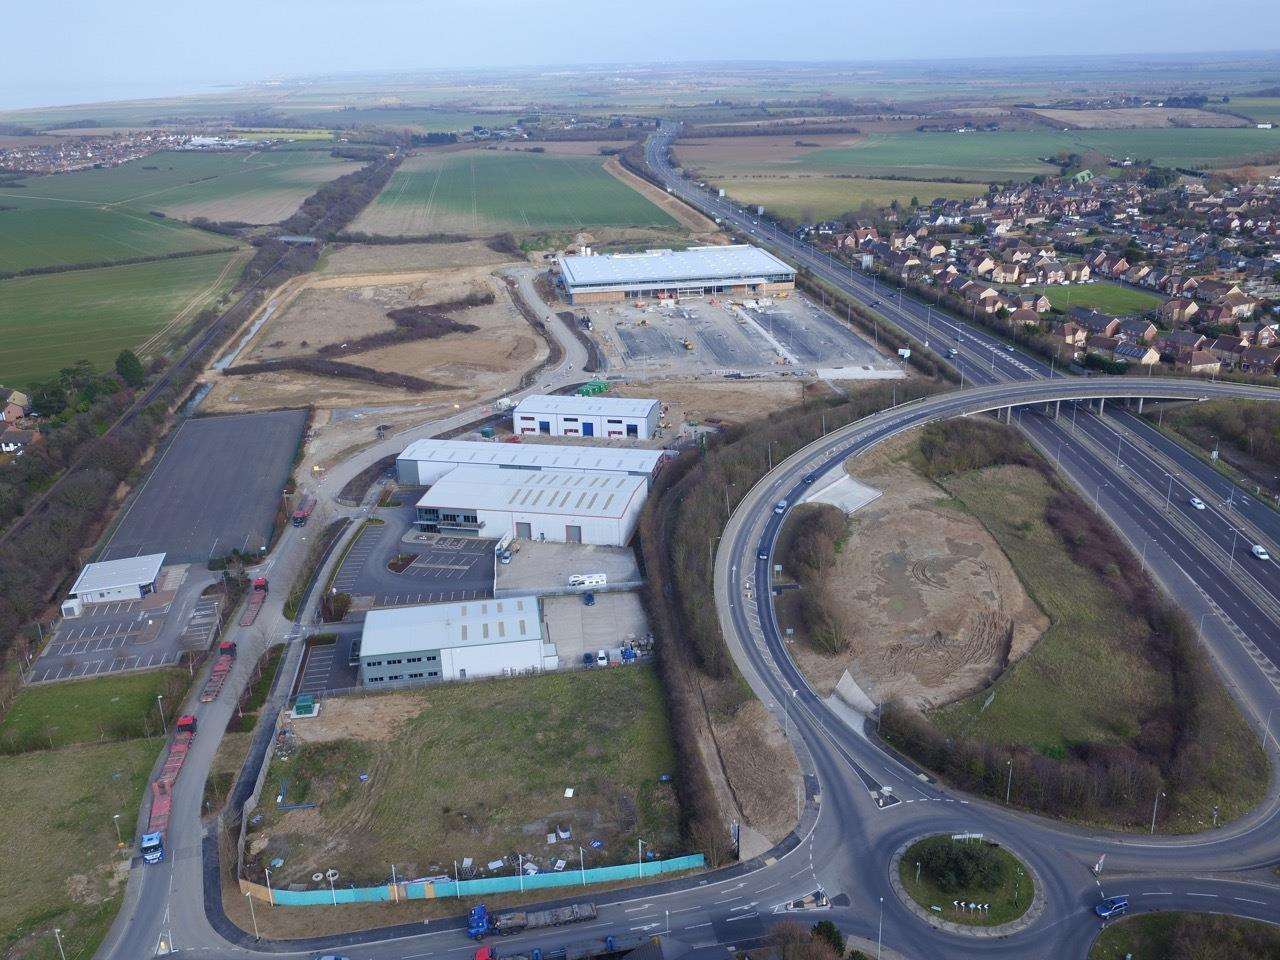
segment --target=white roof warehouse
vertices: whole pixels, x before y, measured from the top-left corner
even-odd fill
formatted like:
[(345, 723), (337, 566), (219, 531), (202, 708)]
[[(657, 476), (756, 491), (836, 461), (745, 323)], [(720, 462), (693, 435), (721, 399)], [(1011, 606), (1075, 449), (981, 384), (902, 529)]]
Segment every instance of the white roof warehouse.
[(784, 295), (794, 287), (796, 271), (788, 264), (764, 250), (748, 244), (694, 247), (681, 251), (662, 249), (635, 254), (591, 255), (567, 255), (557, 258), (560, 276), (570, 301), (574, 303), (602, 302), (635, 298), (695, 296), (722, 294), (745, 296), (767, 296)]
[(654, 474), (666, 453), (662, 450), (535, 443), (524, 444), (452, 440), (426, 439), (412, 442), (397, 459), (397, 473), (400, 484), (422, 486), (436, 482), (457, 467), (475, 465), (530, 471), (553, 470), (618, 473), (649, 477)]
[(530, 471), (481, 466), (459, 466), (435, 483), (418, 502), (416, 525), (422, 530), (458, 536), (474, 536), (505, 540), (511, 538), (619, 546), (625, 546), (632, 535), (647, 493), (648, 478), (623, 474), (573, 472), (553, 470)]
[(82, 570), (69, 592), (69, 597), (77, 599), (84, 603), (90, 603), (137, 599), (154, 589), (155, 582), (164, 563), (165, 554), (161, 553), (87, 564)]

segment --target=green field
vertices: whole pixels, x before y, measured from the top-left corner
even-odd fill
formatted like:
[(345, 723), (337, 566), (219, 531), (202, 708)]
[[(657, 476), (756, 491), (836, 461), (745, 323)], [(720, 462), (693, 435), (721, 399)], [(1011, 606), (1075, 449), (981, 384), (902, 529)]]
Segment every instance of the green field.
[(77, 360), (86, 359), (106, 370), (122, 348), (141, 349), (151, 337), (161, 335), (170, 323), (176, 328), (233, 286), (244, 255), (223, 253), (141, 264), (0, 280), (0, 330), (4, 335), (0, 351), (0, 382), (12, 385), (30, 384)]
[(958, 199), (971, 197), (987, 192), (984, 185), (866, 178), (744, 178), (713, 179), (713, 186), (725, 189), (728, 195), (744, 203), (763, 206), (772, 214), (808, 222), (836, 217), (856, 210), (866, 202), (881, 208), (895, 200), (905, 206), (913, 198), (926, 205), (936, 198)]
[(163, 694), (167, 699), (166, 715), (171, 719), (180, 702), (176, 697), (187, 685), (187, 674), (181, 670), (160, 670), (69, 682), (24, 687), (0, 722), (0, 749), (11, 749), (16, 744), (29, 742), (41, 747), (56, 747), (143, 734), (151, 730), (158, 732), (161, 726), (156, 697)]
[[(6, 839), (0, 852), (0, 955), (9, 960), (60, 960), (52, 929), (60, 928), (67, 957), (90, 957), (119, 909), (141, 798), (163, 740), (138, 736), (147, 729), (160, 730), (155, 694), (163, 693), (170, 718), (178, 711), (190, 680), (184, 670), (168, 670), (25, 688), (0, 722), (0, 744), (6, 749), (37, 747), (29, 752), (0, 756), (0, 834)], [(125, 850), (117, 850), (115, 815)]]
[(1267, 98), (1257, 97), (1237, 97), (1232, 99), (1229, 106), (1232, 111), (1249, 117), (1257, 122), (1270, 122), (1280, 124), (1280, 98), (1274, 97)]
[(1053, 308), (1065, 312), (1072, 307), (1087, 307), (1112, 315), (1140, 314), (1159, 308), (1164, 301), (1163, 297), (1142, 290), (1103, 281), (1092, 284), (1052, 285), (1045, 287), (1029, 288), (1028, 292), (1042, 293), (1048, 298)]
[(1152, 159), (1159, 164), (1183, 166), (1218, 166), (1247, 159), (1280, 154), (1280, 131), (1249, 128), (1209, 129), (1169, 129), (1038, 131), (1017, 131), (986, 133), (874, 133), (858, 144), (816, 151), (801, 158), (796, 167), (813, 172), (912, 175), (923, 177), (957, 177), (978, 182), (1022, 178), (1057, 170), (1037, 158), (1095, 150), (1116, 158)]
[[(561, 672), (480, 682), (446, 684), (349, 701), (328, 700), (325, 710), (340, 718), (339, 710), (359, 710), (362, 723), (333, 719), (333, 736), (352, 737), (351, 730), (385, 728), (394, 735), (305, 743), (288, 761), (272, 763), (262, 796), (272, 798), (285, 786), (288, 801), (317, 803), (304, 819), (280, 810), (269, 799), (259, 808), (265, 818), (254, 834), (271, 838), (261, 857), (285, 856), (285, 865), (271, 874), (282, 883), (306, 882), (322, 861), (356, 884), (382, 881), (389, 863), (447, 864), (470, 856), (479, 865), (517, 850), (533, 855), (544, 870), (557, 858), (577, 860), (577, 843), (587, 848), (587, 867), (634, 862), (638, 836), (661, 858), (685, 853), (678, 845), (678, 808), (673, 788), (659, 778), (674, 771), (675, 761), (661, 684), (650, 665), (614, 669)], [(570, 827), (574, 840), (549, 847), (544, 837), (558, 826)], [(565, 787), (575, 788), (572, 800), (564, 798)]]
[(420, 154), (407, 160), (351, 228), (355, 231), (387, 235), (425, 235), (437, 232), (482, 235), (505, 231), (527, 232), (548, 229), (586, 229), (604, 227), (637, 227), (676, 228), (676, 222), (646, 198), (604, 170), (601, 158), (580, 158), (507, 151), (470, 151)]

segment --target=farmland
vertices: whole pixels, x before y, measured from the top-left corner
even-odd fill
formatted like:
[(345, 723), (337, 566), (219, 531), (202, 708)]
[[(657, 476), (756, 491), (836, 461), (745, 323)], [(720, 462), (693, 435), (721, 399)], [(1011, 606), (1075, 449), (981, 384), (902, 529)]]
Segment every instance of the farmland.
[[(650, 666), (633, 666), (434, 686), (411, 692), (328, 700), (320, 719), (294, 726), (302, 743), (288, 761), (272, 763), (263, 797), (274, 798), (285, 784), (288, 802), (318, 804), (313, 810), (280, 811), (270, 799), (260, 808), (265, 820), (250, 835), (249, 848), (260, 858), (284, 857), (278, 883), (306, 881), (319, 862), (337, 869), (352, 883), (379, 882), (389, 862), (414, 863), (422, 875), (447, 871), (452, 861), (469, 857), (480, 866), (519, 850), (547, 870), (558, 859), (576, 859), (578, 843), (587, 849), (587, 866), (633, 861), (636, 837), (643, 837), (660, 857), (678, 855), (677, 805), (672, 787), (659, 779), (673, 770), (674, 759), (660, 682)], [(572, 830), (572, 840), (548, 845), (544, 837), (561, 826)]]
[(873, 134), (851, 146), (816, 151), (805, 156), (797, 167), (810, 172), (907, 175), (927, 178), (950, 177), (981, 182), (1006, 179), (1028, 178), (1039, 173), (1051, 173), (1056, 169), (1037, 158), (1095, 150), (1112, 157), (1152, 158), (1159, 164), (1185, 166), (1212, 166), (1280, 153), (1280, 133), (1252, 128), (1224, 129), (1168, 129), (1035, 131), (960, 134), (911, 132)]
[(830, 218), (855, 210), (864, 204), (886, 206), (895, 200), (905, 206), (913, 197), (925, 204), (936, 198), (968, 198), (985, 192), (985, 185), (977, 184), (866, 178), (802, 177), (761, 177), (717, 179), (710, 181), (714, 186), (725, 189), (728, 195), (744, 203), (764, 206), (772, 214), (809, 221)]
[(469, 151), (449, 153), (421, 154), (404, 162), (380, 195), (354, 223), (352, 230), (385, 235), (421, 235), (446, 233), (481, 235), (504, 231), (570, 230), (606, 227), (675, 228), (677, 222), (636, 191), (604, 171), (602, 158), (552, 156), (510, 151)]
[(1233, 111), (1249, 117), (1256, 122), (1268, 122), (1280, 124), (1280, 97), (1251, 97), (1247, 98), (1237, 97), (1231, 101), (1230, 107)]
[(107, 368), (121, 349), (138, 347), (154, 335), (163, 336), (167, 327), (175, 330), (232, 286), (245, 255), (224, 253), (174, 260), (0, 280), (0, 330), (4, 340), (0, 350), (0, 382), (17, 385), (35, 381), (78, 359), (86, 359)]
[(21, 187), (0, 192), (1, 197), (17, 196), (56, 203), (99, 205), (109, 210), (123, 209), (144, 215), (155, 209), (173, 217), (272, 223), (288, 217), (319, 185), (354, 169), (352, 162), (332, 159), (327, 149), (289, 149), (272, 151), (196, 152), (163, 152), (110, 169), (92, 170), (24, 180)]

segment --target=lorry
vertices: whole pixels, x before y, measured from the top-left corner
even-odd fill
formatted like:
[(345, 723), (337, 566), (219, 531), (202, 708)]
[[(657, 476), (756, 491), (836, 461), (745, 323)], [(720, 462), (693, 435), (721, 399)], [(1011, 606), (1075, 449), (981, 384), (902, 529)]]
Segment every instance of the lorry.
[(294, 527), (303, 527), (307, 522), (316, 505), (316, 499), (308, 495), (304, 495), (298, 506), (291, 514), (291, 522)]
[(517, 952), (499, 951), (491, 946), (482, 946), (475, 951), (473, 960), (611, 960), (622, 957), (643, 946), (655, 941), (655, 937), (638, 935), (624, 936), (610, 935), (600, 939), (548, 948), (539, 947), (527, 948)]
[(506, 936), (530, 930), (542, 929), (595, 919), (597, 915), (594, 903), (580, 903), (552, 909), (530, 911), (520, 910), (491, 914), (482, 902), (471, 909), (468, 919), (467, 936), (478, 941), (491, 934)]
[(233, 666), (236, 654), (236, 646), (235, 641), (221, 641), (218, 646), (217, 657), (213, 664), (209, 678), (201, 694), (200, 699), (203, 703), (211, 702), (217, 698)]
[(174, 736), (157, 777), (151, 784), (151, 805), (146, 831), (140, 839), (139, 850), (145, 863), (152, 864), (160, 862), (164, 859), (164, 840), (171, 812), (173, 788), (180, 774), (197, 730), (197, 719), (191, 715), (184, 715), (177, 718), (174, 725)]
[(245, 627), (252, 625), (266, 599), (268, 591), (268, 582), (266, 578), (260, 577), (254, 580), (249, 594), (246, 600), (246, 605), (240, 621), (240, 626)]

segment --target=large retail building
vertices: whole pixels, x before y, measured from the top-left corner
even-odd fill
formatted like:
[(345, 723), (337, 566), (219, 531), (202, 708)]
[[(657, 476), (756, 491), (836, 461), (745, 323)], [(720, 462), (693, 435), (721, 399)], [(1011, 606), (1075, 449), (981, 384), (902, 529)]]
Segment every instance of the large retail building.
[(560, 281), (571, 304), (587, 304), (632, 299), (671, 298), (719, 295), (742, 297), (763, 297), (784, 296), (794, 289), (796, 271), (791, 266), (764, 250), (750, 244), (695, 247), (680, 251), (662, 249), (633, 254), (594, 255), (563, 255), (558, 258)]

